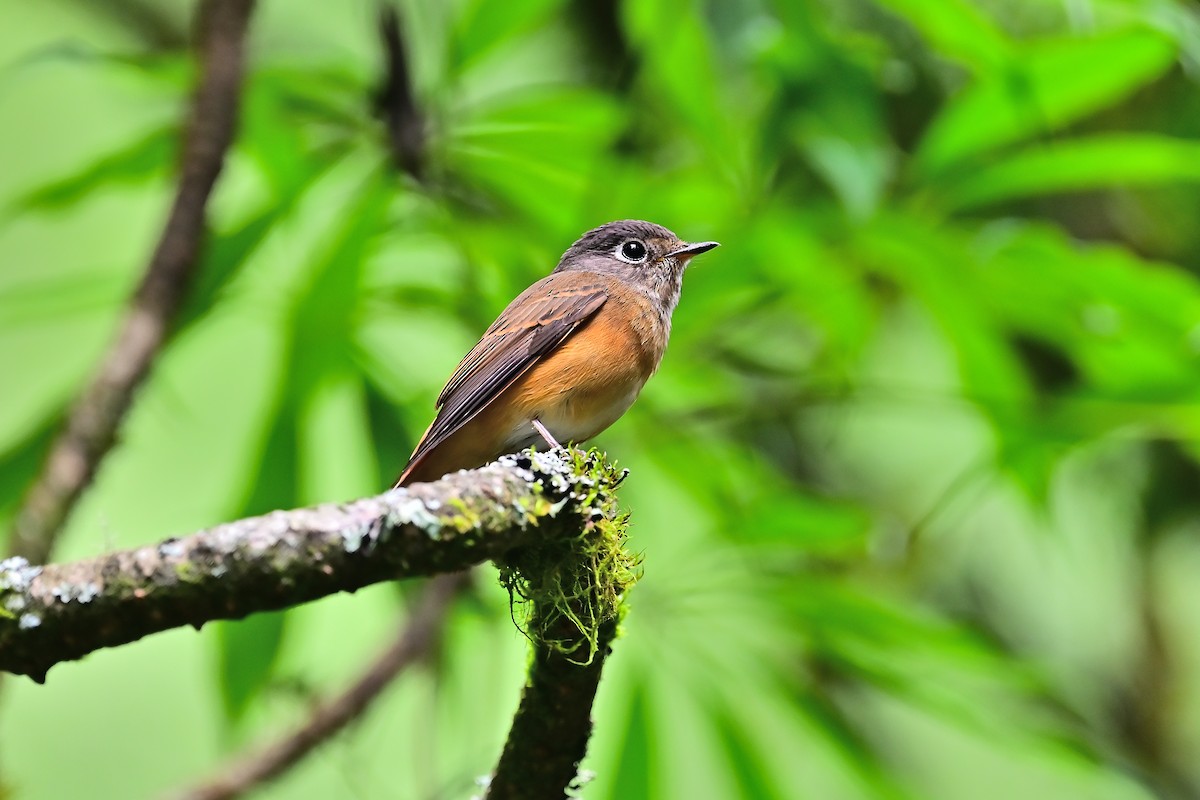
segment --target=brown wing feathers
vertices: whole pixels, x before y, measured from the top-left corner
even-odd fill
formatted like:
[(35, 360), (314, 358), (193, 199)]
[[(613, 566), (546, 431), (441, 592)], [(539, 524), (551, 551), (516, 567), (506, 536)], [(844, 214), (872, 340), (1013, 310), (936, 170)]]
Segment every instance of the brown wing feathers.
[(568, 286), (561, 273), (555, 273), (534, 284), (511, 303), (462, 361), (437, 399), (438, 414), (411, 457), (405, 474), (432, 450), (445, 441), (481, 411), (544, 355), (557, 347), (574, 331), (597, 312), (608, 297), (605, 284), (599, 280), (578, 285), (579, 273), (570, 276), (573, 286)]

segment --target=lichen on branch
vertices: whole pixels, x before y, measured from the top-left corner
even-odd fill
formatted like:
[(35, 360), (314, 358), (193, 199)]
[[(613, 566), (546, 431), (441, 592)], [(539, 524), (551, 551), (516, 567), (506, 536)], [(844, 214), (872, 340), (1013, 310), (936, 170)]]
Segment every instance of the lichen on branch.
[(456, 571), (558, 538), (574, 539), (611, 511), (611, 493), (620, 477), (597, 456), (527, 452), (475, 470), (344, 504), (331, 504), (244, 519), (153, 545), (68, 564), (34, 566), (17, 557), (0, 563), (0, 669), (42, 680), (50, 666), (102, 648), (129, 643), (148, 634), (187, 624), (198, 627), (213, 619), (237, 619), (254, 612), (284, 608), (340, 591), (351, 591), (382, 580)]

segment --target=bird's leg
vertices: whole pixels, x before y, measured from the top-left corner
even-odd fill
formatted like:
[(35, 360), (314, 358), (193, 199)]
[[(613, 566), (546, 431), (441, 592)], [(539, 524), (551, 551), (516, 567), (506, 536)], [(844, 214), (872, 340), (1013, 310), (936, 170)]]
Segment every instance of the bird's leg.
[(557, 441), (543, 424), (537, 418), (533, 418), (532, 424), (535, 429), (544, 439), (551, 449), (563, 449), (562, 445)]

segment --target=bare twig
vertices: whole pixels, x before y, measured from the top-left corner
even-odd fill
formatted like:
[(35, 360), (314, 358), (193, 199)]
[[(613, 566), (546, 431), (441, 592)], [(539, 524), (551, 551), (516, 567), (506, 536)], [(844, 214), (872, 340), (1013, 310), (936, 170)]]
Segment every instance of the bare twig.
[(599, 513), (597, 503), (610, 503), (613, 484), (552, 453), (506, 457), (486, 467), (345, 504), (319, 506), (249, 518), (150, 546), (64, 565), (32, 566), (19, 557), (0, 562), (0, 669), (42, 680), (49, 667), (102, 648), (129, 643), (154, 632), (291, 606), (340, 591), (351, 591), (382, 580), (457, 571), (550, 538), (573, 537)]
[(425, 588), (411, 616), (395, 641), (350, 685), (340, 694), (316, 705), (302, 725), (259, 751), (243, 757), (220, 770), (217, 775), (195, 786), (167, 796), (176, 800), (231, 800), (279, 776), (322, 743), (337, 734), (364, 713), (370, 703), (402, 672), (434, 647), (454, 598), (468, 581), (465, 573), (437, 576)]
[(243, 74), (244, 40), (254, 0), (208, 0), (201, 5), (197, 18), (200, 46), (201, 75), (187, 123), (178, 188), (165, 227), (123, 323), (96, 374), (69, 411), (64, 428), (52, 445), (43, 469), (30, 488), (16, 517), (10, 547), (11, 553), (38, 564), (49, 557), (58, 534), (81, 493), (91, 481), (102, 458), (114, 444), (116, 432), (163, 343), (190, 284), (204, 235), (206, 202), (218, 176), (236, 128), (239, 92)]

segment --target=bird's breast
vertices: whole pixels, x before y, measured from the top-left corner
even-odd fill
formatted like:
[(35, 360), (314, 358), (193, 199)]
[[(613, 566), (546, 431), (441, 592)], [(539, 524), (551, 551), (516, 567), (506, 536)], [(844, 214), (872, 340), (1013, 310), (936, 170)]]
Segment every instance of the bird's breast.
[(538, 418), (560, 442), (583, 442), (605, 430), (627, 411), (658, 366), (665, 350), (667, 333), (656, 310), (641, 298), (627, 296), (614, 302), (611, 298), (593, 318), (512, 386), (514, 405), (523, 411), (513, 423), (510, 443), (514, 449), (541, 442), (528, 420)]

